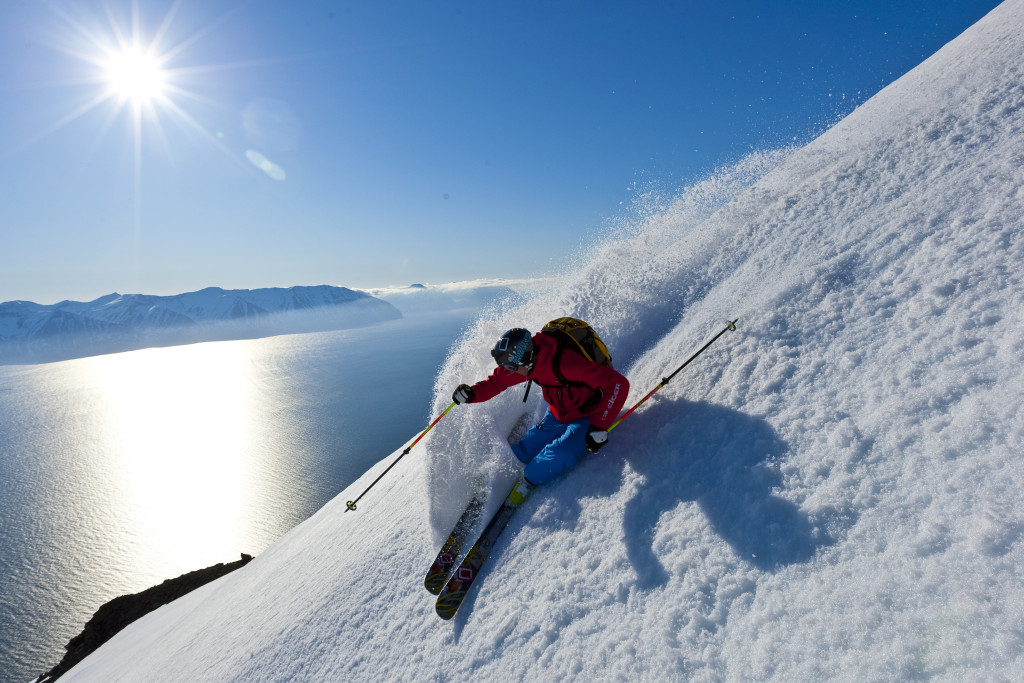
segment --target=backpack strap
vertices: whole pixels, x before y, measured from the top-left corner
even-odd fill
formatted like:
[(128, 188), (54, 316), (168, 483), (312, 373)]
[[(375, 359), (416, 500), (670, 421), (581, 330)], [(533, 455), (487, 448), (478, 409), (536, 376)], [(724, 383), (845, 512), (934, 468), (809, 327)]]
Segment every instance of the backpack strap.
[[(561, 363), (563, 354), (565, 350), (562, 343), (557, 343), (551, 365), (552, 370), (560, 384), (567, 386), (591, 388), (586, 383), (569, 380), (561, 371)], [(582, 412), (587, 412), (601, 402), (604, 394), (601, 388), (593, 389), (593, 395), (579, 407)], [(547, 333), (557, 337), (564, 337), (578, 347), (580, 346), (570, 335), (560, 330), (554, 330), (558, 334)], [(587, 357), (585, 353), (581, 355), (586, 359)]]
[(551, 363), (552, 370), (560, 384), (567, 386), (587, 386), (583, 383), (570, 380), (565, 377), (561, 370), (561, 363), (566, 344), (572, 344), (573, 346), (581, 348), (577, 342), (567, 333), (558, 329), (554, 329), (545, 333), (556, 338), (556, 348)]

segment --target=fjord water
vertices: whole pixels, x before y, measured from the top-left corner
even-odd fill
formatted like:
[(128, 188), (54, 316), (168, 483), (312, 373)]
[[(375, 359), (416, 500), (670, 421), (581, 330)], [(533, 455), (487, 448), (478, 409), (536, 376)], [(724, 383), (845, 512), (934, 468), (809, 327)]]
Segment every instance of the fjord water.
[(42, 365), (0, 368), (0, 680), (26, 682), (50, 668), (63, 656), (63, 648), (101, 604), (119, 595), (134, 592), (194, 569), (238, 559), (240, 553), (257, 554), (293, 526), (310, 515), (380, 459), (409, 441), (427, 423), (434, 378), (449, 348), (476, 311), (464, 310), (413, 317), (351, 330), (143, 350)]

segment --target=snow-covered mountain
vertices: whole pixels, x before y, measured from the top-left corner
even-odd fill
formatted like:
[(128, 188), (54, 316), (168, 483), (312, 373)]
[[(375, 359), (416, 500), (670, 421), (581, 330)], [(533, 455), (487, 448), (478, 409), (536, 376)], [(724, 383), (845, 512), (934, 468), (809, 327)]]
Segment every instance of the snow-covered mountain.
[(402, 317), (396, 308), (367, 294), (342, 287), (323, 286), (299, 287), (249, 290), (226, 290), (214, 287), (173, 296), (110, 294), (90, 302), (65, 301), (49, 306), (21, 301), (0, 303), (0, 363), (41, 362), (150, 347), (218, 340), (252, 338), (282, 334), (340, 329)]
[(542, 280), (517, 281), (499, 280), (477, 280), (463, 282), (440, 284), (415, 284), (404, 287), (391, 287), (365, 290), (370, 294), (392, 304), (405, 315), (469, 308), (482, 309), (521, 300), (523, 296), (522, 292), (536, 288)]
[[(350, 513), (344, 507), (388, 465), (382, 463), (244, 568), (140, 619), (75, 668), (66, 681), (481, 680), (1020, 680), (1024, 665), (1024, 410), (1024, 21), (1024, 0), (1010, 0), (808, 146), (788, 153), (755, 155), (685, 191), (674, 203), (637, 221), (631, 236), (607, 240), (576, 273), (512, 309), (483, 316), (453, 351), (437, 379), (434, 415), (447, 405), (453, 386), (490, 372), (489, 347), (511, 325), (536, 327), (555, 315), (575, 314), (595, 324), (633, 385), (633, 403), (733, 316), (741, 323), (616, 430), (606, 448), (534, 494), (513, 518), (476, 587), (454, 622), (440, 622), (420, 581), (438, 544), (478, 481), (492, 485), (491, 508), (517, 471), (503, 436), (523, 410), (522, 391), (454, 410)], [(525, 407), (540, 414), (539, 391)]]

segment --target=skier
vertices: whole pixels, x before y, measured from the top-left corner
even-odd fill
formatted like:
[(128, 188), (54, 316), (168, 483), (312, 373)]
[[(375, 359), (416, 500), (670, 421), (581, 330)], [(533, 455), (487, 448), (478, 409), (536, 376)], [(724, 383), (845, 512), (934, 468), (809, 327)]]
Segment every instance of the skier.
[(498, 366), (489, 377), (472, 385), (460, 384), (453, 394), (453, 401), (459, 404), (484, 402), (513, 386), (531, 380), (541, 387), (549, 409), (545, 417), (512, 447), (514, 454), (525, 465), (524, 476), (508, 498), (514, 505), (521, 504), (533, 487), (546, 482), (573, 467), (587, 449), (597, 451), (607, 443), (607, 428), (614, 422), (629, 393), (629, 381), (610, 366), (595, 362), (568, 348), (559, 349), (558, 339), (544, 332), (533, 334), (521, 327), (505, 331), (490, 353)]

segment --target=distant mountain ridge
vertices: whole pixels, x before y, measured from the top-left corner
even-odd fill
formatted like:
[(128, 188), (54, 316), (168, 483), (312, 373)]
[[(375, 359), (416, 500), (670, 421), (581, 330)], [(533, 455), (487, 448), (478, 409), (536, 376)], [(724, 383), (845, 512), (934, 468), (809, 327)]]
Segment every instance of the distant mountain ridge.
[(393, 305), (401, 311), (403, 315), (470, 308), (480, 309), (509, 303), (523, 299), (521, 290), (536, 286), (540, 279), (527, 281), (519, 280), (482, 280), (459, 282), (436, 285), (416, 283), (403, 287), (379, 288), (364, 290), (368, 293)]
[(49, 306), (25, 301), (11, 301), (0, 304), (0, 363), (20, 363), (43, 362), (150, 347), (348, 328), (402, 317), (393, 305), (365, 293), (342, 287), (322, 286), (226, 290), (216, 287), (170, 296), (113, 293), (89, 302), (63, 301)]

